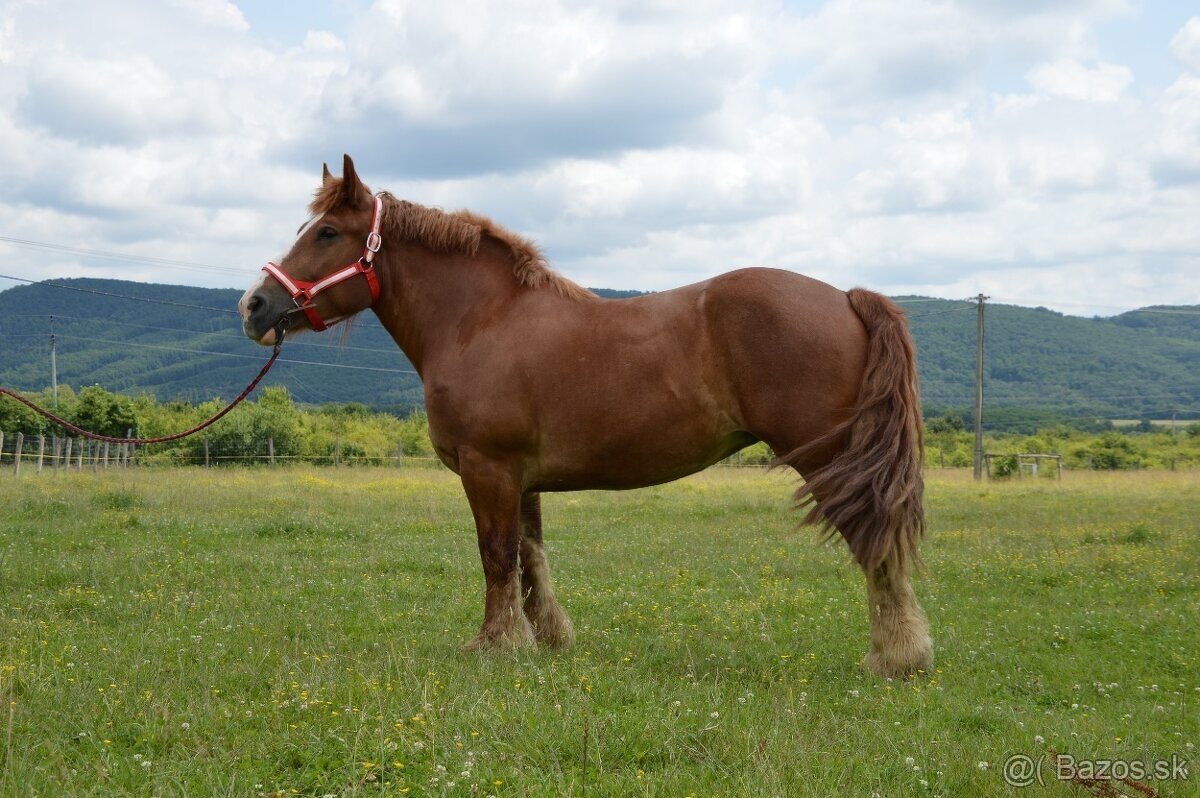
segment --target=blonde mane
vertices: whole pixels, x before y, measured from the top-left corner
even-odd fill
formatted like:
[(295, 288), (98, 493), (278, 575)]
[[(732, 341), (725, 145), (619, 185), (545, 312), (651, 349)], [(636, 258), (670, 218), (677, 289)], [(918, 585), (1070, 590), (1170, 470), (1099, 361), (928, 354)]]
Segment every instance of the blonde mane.
[[(399, 200), (388, 192), (380, 192), (384, 202), (383, 232), (385, 241), (390, 237), (423, 245), (436, 252), (476, 255), (483, 236), (489, 236), (510, 249), (513, 262), (513, 274), (519, 284), (532, 288), (550, 287), (567, 299), (597, 298), (595, 294), (552, 269), (541, 251), (532, 241), (497, 224), (487, 217), (465, 210), (449, 213), (405, 200)], [(311, 214), (316, 215), (333, 210), (341, 199), (341, 180), (331, 180), (318, 190), (310, 206)]]

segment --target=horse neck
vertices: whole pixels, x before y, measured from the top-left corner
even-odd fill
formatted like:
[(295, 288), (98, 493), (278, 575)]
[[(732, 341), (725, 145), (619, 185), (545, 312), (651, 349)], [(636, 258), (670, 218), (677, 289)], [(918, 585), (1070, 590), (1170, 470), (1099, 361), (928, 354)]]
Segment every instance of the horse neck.
[(381, 297), (374, 307), (375, 314), (423, 378), (426, 362), (445, 346), (470, 336), (470, 325), (493, 319), (505, 310), (521, 289), (513, 273), (513, 266), (507, 250), (485, 239), (476, 255), (435, 253), (422, 246), (406, 245), (378, 255), (377, 266), (380, 270)]

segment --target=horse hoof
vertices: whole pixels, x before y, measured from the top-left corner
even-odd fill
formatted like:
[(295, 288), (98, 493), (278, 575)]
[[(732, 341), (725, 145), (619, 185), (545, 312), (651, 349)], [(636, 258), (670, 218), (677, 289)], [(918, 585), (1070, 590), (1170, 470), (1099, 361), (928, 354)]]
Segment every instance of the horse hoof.
[(533, 628), (537, 644), (557, 648), (565, 648), (573, 645), (575, 637), (572, 623), (560, 606), (552, 600), (540, 604), (527, 602), (524, 608), (525, 617)]
[(870, 651), (864, 660), (865, 667), (877, 676), (884, 678), (901, 679), (913, 676), (919, 673), (930, 673), (933, 662), (932, 644), (900, 652), (884, 652), (874, 649)]
[(512, 651), (523, 648), (531, 648), (536, 646), (532, 631), (526, 624), (520, 631), (510, 630), (503, 632), (494, 632), (483, 629), (460, 649), (463, 653), (489, 651)]
[(572, 623), (564, 616), (551, 623), (541, 623), (536, 626), (536, 640), (539, 645), (555, 648), (569, 648), (576, 642)]

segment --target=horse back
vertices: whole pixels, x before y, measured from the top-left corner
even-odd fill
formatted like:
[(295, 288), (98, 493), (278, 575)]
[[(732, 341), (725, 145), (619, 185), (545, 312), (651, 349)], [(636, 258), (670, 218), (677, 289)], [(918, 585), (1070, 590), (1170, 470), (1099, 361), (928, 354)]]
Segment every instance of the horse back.
[(454, 447), (468, 445), (521, 461), (528, 485), (543, 490), (640, 487), (696, 472), (756, 440), (765, 440), (779, 452), (826, 430), (815, 416), (828, 417), (853, 406), (866, 336), (843, 292), (795, 273), (769, 269), (744, 269), (675, 290), (629, 298), (564, 302), (543, 292), (527, 292), (503, 319), (472, 335), (447, 364), (426, 376), (427, 403), (435, 445), (452, 456)]

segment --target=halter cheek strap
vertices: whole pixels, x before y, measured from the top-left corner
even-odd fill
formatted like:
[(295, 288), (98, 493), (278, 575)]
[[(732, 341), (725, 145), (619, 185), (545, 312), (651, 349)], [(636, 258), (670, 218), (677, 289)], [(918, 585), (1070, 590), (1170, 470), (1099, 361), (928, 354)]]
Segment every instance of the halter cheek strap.
[(315, 331), (325, 330), (328, 326), (317, 311), (315, 304), (315, 295), (361, 274), (366, 279), (371, 295), (371, 306), (380, 298), (380, 288), (372, 260), (382, 245), (381, 232), (383, 201), (380, 195), (375, 195), (371, 229), (367, 236), (363, 252), (358, 260), (317, 281), (305, 281), (289, 277), (277, 263), (269, 262), (262, 268), (287, 291), (295, 303), (297, 309), (303, 311)]

